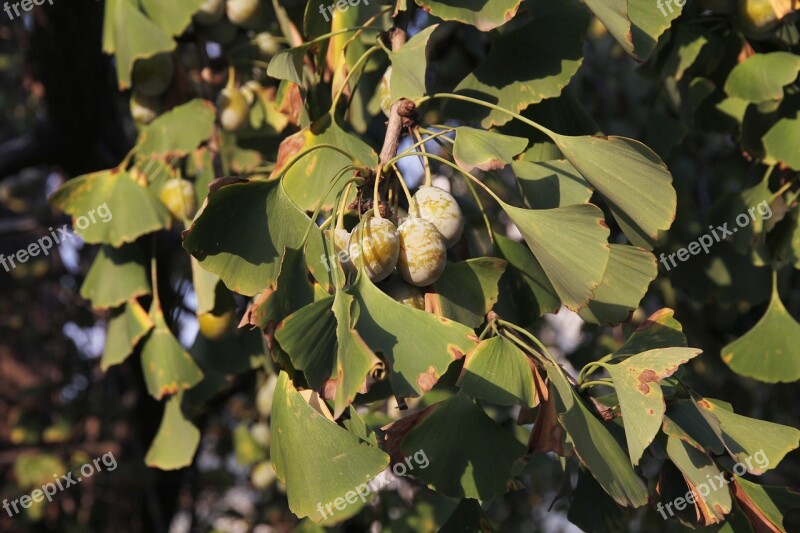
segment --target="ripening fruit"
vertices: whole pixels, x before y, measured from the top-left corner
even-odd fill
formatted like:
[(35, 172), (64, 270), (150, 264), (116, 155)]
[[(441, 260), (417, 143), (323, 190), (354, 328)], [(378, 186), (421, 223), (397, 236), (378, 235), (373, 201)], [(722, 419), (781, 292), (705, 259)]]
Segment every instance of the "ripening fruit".
[(451, 247), (460, 239), (464, 229), (465, 222), (461, 210), (453, 196), (444, 190), (434, 186), (423, 186), (418, 189), (413, 198), (419, 210), (419, 216), (431, 222), (444, 238), (446, 247)]
[(228, 18), (233, 24), (240, 25), (247, 25), (256, 22), (260, 14), (260, 0), (227, 0), (226, 6), (226, 10)]
[(352, 232), (348, 247), (349, 255), (353, 268), (358, 269), (362, 268), (372, 281), (381, 281), (390, 275), (397, 263), (400, 249), (399, 237), (396, 226), (386, 218), (370, 217), (357, 225)]
[(393, 277), (384, 289), (386, 294), (393, 298), (396, 301), (404, 305), (421, 310), (425, 310), (425, 299), (423, 294), (418, 288), (408, 284), (398, 277)]
[(408, 219), (399, 226), (400, 250), (397, 266), (398, 270), (405, 281), (415, 286), (422, 287), (430, 285), (439, 279), (446, 265), (446, 248), (444, 239), (433, 223), (423, 218), (414, 217)]
[(224, 337), (233, 330), (235, 319), (235, 309), (229, 308), (220, 315), (215, 315), (210, 312), (199, 315), (198, 320), (200, 332), (207, 338), (211, 340), (218, 340)]
[(221, 92), (217, 101), (220, 124), (225, 131), (231, 132), (235, 132), (241, 129), (247, 122), (249, 118), (249, 107), (245, 98), (241, 91), (234, 87), (226, 87)]
[(190, 181), (183, 179), (170, 179), (162, 188), (159, 195), (161, 201), (175, 218), (180, 219), (186, 218), (190, 219), (194, 216), (196, 209), (196, 197), (194, 187)]
[(154, 120), (161, 112), (161, 99), (145, 95), (137, 91), (133, 91), (130, 100), (130, 109), (131, 115), (135, 122), (142, 124), (148, 124)]
[(280, 43), (273, 35), (267, 32), (261, 32), (255, 36), (255, 41), (261, 55), (267, 57), (271, 57), (277, 53), (280, 49)]
[(778, 24), (778, 16), (770, 0), (738, 0), (736, 15), (737, 20), (745, 32), (757, 36), (766, 34)]
[(257, 392), (256, 401), (256, 406), (259, 413), (263, 416), (268, 416), (272, 413), (273, 397), (277, 382), (277, 378), (276, 374), (271, 374)]
[(219, 21), (222, 17), (225, 11), (225, 0), (205, 0), (200, 6), (198, 11), (194, 16), (194, 20), (198, 23), (204, 25), (210, 25)]
[(254, 80), (250, 80), (241, 87), (240, 91), (246, 102), (247, 102), (248, 106), (252, 106), (256, 99), (258, 94), (263, 88), (263, 87), (258, 81)]
[(132, 76), (134, 88), (141, 93), (147, 96), (156, 96), (160, 95), (166, 91), (172, 81), (174, 70), (174, 63), (171, 54), (167, 53), (162, 53), (149, 58), (137, 60), (134, 65)]

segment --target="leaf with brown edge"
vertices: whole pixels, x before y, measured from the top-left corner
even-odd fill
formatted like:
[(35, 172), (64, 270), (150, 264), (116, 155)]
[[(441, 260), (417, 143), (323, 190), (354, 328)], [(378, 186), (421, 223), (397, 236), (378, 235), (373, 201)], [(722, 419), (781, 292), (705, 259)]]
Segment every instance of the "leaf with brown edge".
[(440, 0), (417, 0), (417, 4), (425, 11), (443, 20), (462, 22), (474, 26), (481, 31), (488, 32), (506, 23), (514, 17), (523, 0), (494, 0), (490, 2), (483, 0), (461, 0), (457, 2), (451, 2)]
[(528, 144), (528, 139), (506, 135), (490, 131), (463, 126), (456, 128), (456, 135), (453, 150), (453, 156), (457, 164), (467, 172), (471, 172), (477, 168), (484, 171), (503, 169), (506, 165), (511, 163), (517, 155), (524, 151)]
[(141, 363), (147, 389), (151, 396), (159, 400), (163, 398), (191, 388), (202, 380), (203, 373), (192, 358), (183, 348), (168, 328), (158, 302), (154, 302), (149, 313), (155, 326), (144, 340), (141, 358)]
[(424, 418), (430, 414), (435, 407), (435, 404), (414, 413), (408, 415), (380, 428), (384, 433), (384, 450), (390, 455), (392, 464), (401, 461), (404, 456), (400, 450), (400, 444), (407, 433), (424, 420)]
[(666, 408), (659, 381), (672, 375), (680, 366), (701, 353), (700, 349), (675, 347), (652, 350), (635, 355), (619, 363), (605, 367), (611, 376), (620, 404), (631, 461), (634, 465), (638, 464), (641, 457), (658, 432), (663, 420), (663, 416)]
[(674, 310), (667, 308), (662, 308), (651, 315), (645, 322), (641, 324), (620, 348), (614, 353), (615, 357), (635, 354), (658, 348), (685, 347), (687, 342), (680, 323), (674, 319)]
[(169, 398), (165, 403), (164, 413), (157, 433), (149, 448), (145, 457), (145, 464), (150, 467), (158, 468), (162, 470), (174, 470), (190, 466), (195, 453), (200, 442), (200, 431), (184, 414), (181, 407), (183, 392)]
[(757, 532), (787, 533), (787, 529), (784, 525), (784, 519), (789, 512), (796, 513), (800, 506), (800, 491), (787, 487), (758, 485), (738, 476), (734, 476), (732, 485), (734, 496), (740, 505), (743, 511)]
[(416, 397), (429, 390), (445, 372), (452, 362), (463, 357), (475, 344), (468, 336), (475, 334), (472, 329), (449, 319), (406, 306), (396, 301), (376, 287), (362, 271), (347, 291), (356, 298), (358, 308), (356, 328), (361, 337), (374, 352), (382, 354), (382, 359), (386, 362), (393, 391), (398, 397)]

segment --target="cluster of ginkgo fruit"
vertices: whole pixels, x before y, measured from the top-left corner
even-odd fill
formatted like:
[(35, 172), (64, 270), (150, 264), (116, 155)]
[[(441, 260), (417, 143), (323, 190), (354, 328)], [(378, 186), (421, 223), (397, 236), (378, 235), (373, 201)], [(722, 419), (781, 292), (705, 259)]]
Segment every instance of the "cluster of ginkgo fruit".
[(459, 241), (464, 229), (465, 221), (460, 208), (453, 196), (443, 189), (434, 186), (422, 185), (409, 201), (409, 214), (392, 220), (370, 212), (349, 232), (342, 227), (336, 229), (334, 235), (335, 248), (344, 268), (350, 271), (361, 269), (374, 282), (386, 279), (396, 269), (403, 280), (409, 284), (418, 287), (426, 287), (436, 282), (442, 274), (446, 265), (447, 250)]

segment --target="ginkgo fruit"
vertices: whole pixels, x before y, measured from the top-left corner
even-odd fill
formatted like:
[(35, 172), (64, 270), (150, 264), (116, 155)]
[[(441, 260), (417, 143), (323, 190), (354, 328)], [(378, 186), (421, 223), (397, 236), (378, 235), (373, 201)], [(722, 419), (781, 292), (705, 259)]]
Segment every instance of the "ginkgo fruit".
[(140, 59), (135, 62), (132, 74), (133, 85), (136, 91), (148, 96), (157, 96), (163, 94), (171, 84), (174, 72), (174, 62), (170, 53), (162, 53), (149, 58)]
[(199, 330), (205, 337), (211, 340), (218, 340), (223, 338), (232, 331), (235, 323), (235, 310), (231, 307), (218, 315), (211, 312), (203, 313), (198, 316)]
[(197, 12), (194, 16), (194, 20), (198, 23), (204, 25), (210, 25), (219, 21), (225, 13), (225, 0), (204, 0)]
[(400, 250), (397, 265), (397, 269), (405, 281), (415, 286), (422, 287), (430, 285), (440, 278), (446, 265), (446, 247), (444, 238), (433, 223), (423, 218), (417, 217), (410, 217), (398, 227), (400, 243)]
[(148, 96), (138, 91), (133, 91), (130, 100), (130, 109), (131, 115), (135, 122), (142, 124), (148, 124), (154, 120), (161, 112), (161, 100), (157, 97)]
[(249, 116), (249, 107), (245, 97), (239, 89), (234, 87), (226, 87), (221, 92), (217, 102), (220, 124), (225, 131), (231, 132), (235, 132), (239, 130), (247, 123)]
[(424, 294), (416, 287), (405, 282), (399, 277), (393, 277), (387, 284), (384, 289), (385, 293), (391, 297), (396, 301), (406, 306), (422, 310), (425, 310), (425, 301)]
[(762, 36), (774, 28), (778, 22), (778, 15), (771, 1), (769, 0), (739, 0), (737, 5), (736, 16), (737, 21), (745, 32), (753, 36)]
[(260, 13), (260, 0), (227, 0), (226, 7), (226, 11), (228, 18), (233, 24), (249, 26), (258, 20)]
[(436, 228), (444, 239), (447, 248), (451, 247), (460, 239), (464, 229), (465, 221), (461, 210), (454, 197), (442, 189), (434, 186), (421, 186), (413, 196), (413, 200), (417, 207), (419, 216), (431, 222)]
[(180, 219), (186, 218), (191, 219), (194, 215), (197, 207), (195, 191), (193, 184), (189, 181), (184, 179), (170, 179), (161, 189), (159, 196), (161, 201), (175, 218)]
[(277, 53), (280, 49), (280, 43), (273, 35), (267, 32), (261, 32), (255, 36), (255, 41), (259, 51), (264, 57), (271, 57)]
[(370, 217), (359, 223), (352, 231), (348, 246), (349, 258), (353, 268), (358, 269), (363, 268), (365, 272), (372, 281), (381, 281), (390, 275), (397, 264), (400, 250), (399, 234), (396, 227), (390, 220), (379, 217)]

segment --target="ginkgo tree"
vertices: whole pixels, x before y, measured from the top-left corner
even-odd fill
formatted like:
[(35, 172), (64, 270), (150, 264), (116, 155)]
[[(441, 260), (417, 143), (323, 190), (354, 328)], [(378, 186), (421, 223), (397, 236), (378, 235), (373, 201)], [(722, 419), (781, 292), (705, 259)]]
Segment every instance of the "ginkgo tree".
[[(743, 145), (760, 167), (764, 179), (739, 195), (743, 206), (779, 202), (790, 225), (755, 224), (734, 245), (777, 272), (788, 263), (798, 266), (796, 81), (800, 66), (793, 12), (779, 9), (757, 40), (786, 39), (785, 51), (767, 51), (767, 43), (717, 78), (722, 65), (699, 64), (706, 37), (689, 24), (731, 17), (725, 40), (757, 39), (733, 19), (742, 13), (688, 5), (663, 16), (650, 1), (503, 0), (457, 4), (436, 0), (349, 3), (328, 11), (325, 1), (310, 0), (302, 12), (280, 3), (192, 0), (180, 3), (107, 1), (103, 48), (115, 57), (119, 87), (131, 91), (131, 107), (139, 128), (136, 146), (117, 167), (70, 180), (50, 198), (53, 205), (76, 218), (105, 202), (114, 220), (79, 231), (85, 242), (101, 245), (80, 293), (109, 316), (103, 370), (138, 355), (149, 394), (164, 403), (164, 418), (144, 461), (156, 469), (189, 467), (202, 437), (192, 417), (238, 373), (259, 374), (258, 408), (269, 421), (269, 433), (236, 437), (263, 449), (262, 463), (285, 487), (289, 508), (298, 517), (330, 525), (374, 510), (362, 499), (331, 517), (319, 508), (423, 449), (431, 464), (412, 473), (414, 486), (437, 493), (436, 528), (482, 529), (485, 505), (510, 491), (526, 490), (520, 480), (539, 453), (556, 455), (565, 477), (559, 496), (570, 500), (568, 519), (587, 531), (614, 530), (643, 507), (657, 526), (662, 508), (684, 525), (786, 531), (782, 514), (799, 505), (793, 491), (751, 482), (800, 445), (800, 430), (736, 414), (724, 399), (704, 398), (691, 384), (690, 361), (718, 356), (690, 346), (671, 308), (659, 309), (615, 341), (594, 347), (597, 356), (572, 373), (536, 333), (542, 316), (565, 307), (589, 324), (612, 327), (630, 321), (658, 274), (655, 252), (677, 244), (668, 233), (680, 209), (672, 174), (658, 153), (636, 139), (602, 134), (565, 89), (583, 64), (586, 32), (600, 21), (628, 53), (670, 84), (680, 105), (699, 113), (715, 97), (715, 111), (740, 119)], [(766, 381), (797, 380), (799, 326), (783, 306), (775, 273), (770, 306), (760, 323), (722, 350), (722, 359), (736, 371)], [(159, 249), (179, 230), (186, 255), (183, 276), (191, 279), (201, 331), (191, 348), (184, 348), (159, 294), (176, 274), (159, 268)], [(455, 60), (435, 45), (462, 30), (488, 44), (469, 61)], [(714, 477), (725, 482), (706, 494), (698, 488)], [(246, 299), (240, 324), (234, 329), (234, 309)], [(695, 495), (687, 508), (672, 504), (687, 493)], [(721, 217), (742, 212), (733, 201)], [(761, 452), (767, 466), (746, 461)]]

